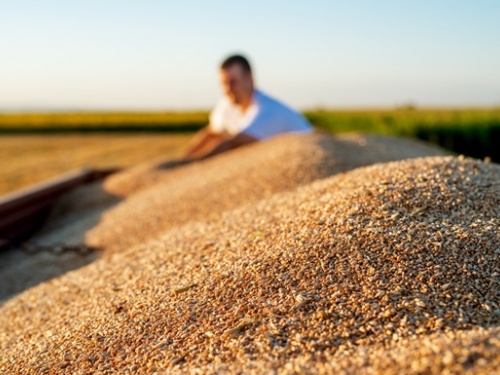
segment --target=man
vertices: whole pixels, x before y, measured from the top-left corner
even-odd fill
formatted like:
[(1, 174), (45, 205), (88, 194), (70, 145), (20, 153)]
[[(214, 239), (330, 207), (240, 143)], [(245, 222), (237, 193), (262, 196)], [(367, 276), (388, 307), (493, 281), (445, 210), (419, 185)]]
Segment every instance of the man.
[(278, 134), (290, 132), (302, 132), (307, 133), (312, 132), (312, 127), (302, 115), (276, 100), (255, 89), (251, 68), (246, 58), (240, 55), (232, 55), (222, 63), (220, 70), (220, 77), (225, 96), (219, 101), (211, 113), (208, 125), (197, 133), (193, 140), (184, 160), (193, 160), (205, 158), (240, 146), (268, 138)]

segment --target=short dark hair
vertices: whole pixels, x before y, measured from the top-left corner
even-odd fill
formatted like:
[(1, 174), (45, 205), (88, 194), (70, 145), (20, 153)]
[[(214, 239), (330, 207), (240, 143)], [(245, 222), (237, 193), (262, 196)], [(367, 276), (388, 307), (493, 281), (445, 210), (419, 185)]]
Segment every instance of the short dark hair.
[(240, 55), (231, 55), (223, 61), (220, 68), (222, 69), (226, 69), (235, 64), (239, 64), (243, 68), (246, 73), (251, 73), (251, 67), (248, 61), (244, 56)]

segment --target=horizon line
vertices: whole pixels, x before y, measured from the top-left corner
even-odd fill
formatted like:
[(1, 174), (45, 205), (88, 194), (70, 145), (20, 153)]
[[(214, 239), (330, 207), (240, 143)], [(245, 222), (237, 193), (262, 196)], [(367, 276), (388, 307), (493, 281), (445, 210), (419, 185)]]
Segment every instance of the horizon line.
[[(67, 108), (47, 107), (0, 108), (0, 114), (55, 114), (94, 113), (174, 113), (209, 113), (212, 109), (204, 108), (149, 108), (151, 109), (143, 108), (81, 108), (71, 107)], [(317, 112), (340, 111), (348, 111), (357, 110), (361, 111), (394, 110), (456, 110), (477, 110), (481, 109), (496, 110), (500, 110), (500, 103), (496, 104), (483, 104), (479, 105), (471, 104), (443, 105), (420, 105), (410, 102), (401, 104), (389, 105), (355, 105), (329, 106), (321, 105), (296, 109), (300, 112)]]

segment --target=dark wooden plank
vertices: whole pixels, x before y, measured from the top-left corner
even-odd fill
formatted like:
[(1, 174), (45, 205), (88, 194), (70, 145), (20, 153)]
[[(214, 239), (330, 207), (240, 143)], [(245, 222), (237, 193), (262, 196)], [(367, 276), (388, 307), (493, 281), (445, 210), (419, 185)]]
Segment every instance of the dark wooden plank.
[(48, 180), (6, 195), (0, 197), (0, 248), (7, 247), (25, 240), (37, 229), (41, 226), (48, 215), (52, 206), (60, 196), (79, 185), (100, 179), (118, 170), (118, 168), (102, 170), (95, 170), (87, 168), (83, 168), (69, 172)]

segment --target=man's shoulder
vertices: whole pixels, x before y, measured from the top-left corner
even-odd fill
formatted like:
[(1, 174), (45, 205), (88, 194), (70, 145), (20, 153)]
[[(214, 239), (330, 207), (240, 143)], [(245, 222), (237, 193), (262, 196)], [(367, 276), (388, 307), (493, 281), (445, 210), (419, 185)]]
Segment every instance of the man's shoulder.
[(293, 108), (272, 96), (269, 95), (259, 90), (255, 90), (258, 106), (260, 111), (268, 113), (288, 115), (293, 115), (297, 114), (297, 111), (293, 109)]
[(281, 102), (275, 98), (269, 95), (258, 89), (256, 89), (255, 92), (255, 96), (257, 100), (258, 104), (265, 105), (271, 105), (286, 106)]

